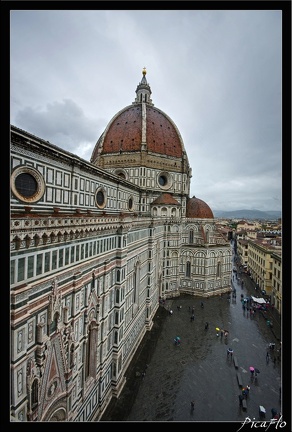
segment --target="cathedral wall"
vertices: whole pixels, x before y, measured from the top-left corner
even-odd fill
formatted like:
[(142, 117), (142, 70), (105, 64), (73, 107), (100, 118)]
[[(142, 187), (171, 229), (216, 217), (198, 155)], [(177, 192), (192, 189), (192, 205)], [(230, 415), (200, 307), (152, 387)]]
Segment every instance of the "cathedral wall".
[[(124, 375), (145, 333), (151, 329), (154, 316), (158, 307), (158, 287), (154, 248), (155, 236), (149, 241), (151, 219), (143, 219), (134, 212), (120, 210), (128, 204), (129, 196), (137, 203), (139, 195), (135, 187), (122, 186), (119, 179), (115, 183), (109, 174), (93, 169), (72, 168), (74, 164), (67, 154), (57, 162), (55, 152), (32, 145), (29, 134), (24, 147), (22, 132), (21, 143), (17, 144), (19, 137), (12, 136), (12, 148), (11, 157), (13, 170), (24, 166), (30, 169), (18, 172), (13, 179), (11, 203), (11, 284), (10, 288), (11, 302), (11, 417), (17, 421), (91, 421), (98, 418), (105, 409), (111, 398), (119, 394), (125, 383)], [(33, 177), (40, 185), (35, 193), (43, 195), (32, 202), (23, 202), (13, 191), (18, 192), (18, 176), (25, 181), (27, 176)], [(94, 195), (94, 187), (104, 186), (107, 196), (106, 205), (100, 210), (89, 196)], [(74, 197), (75, 180), (78, 176), (76, 191), (88, 188), (88, 199), (73, 205), (64, 192), (67, 188), (69, 196)], [(62, 201), (55, 201), (58, 195)]]
[[(157, 169), (139, 168), (131, 174), (138, 180), (136, 184), (92, 165), (28, 133), (12, 127), (11, 142), (10, 296), (11, 310), (11, 415), (16, 421), (87, 421), (98, 420), (113, 397), (118, 397), (125, 383), (125, 374), (145, 334), (151, 330), (160, 298), (175, 297), (184, 292), (194, 295), (217, 294), (229, 289), (231, 268), (231, 246), (216, 234), (213, 220), (185, 220), (186, 198), (185, 192), (189, 186), (189, 176)], [(179, 205), (156, 206), (156, 214), (150, 215), (150, 205), (161, 193), (171, 191)]]

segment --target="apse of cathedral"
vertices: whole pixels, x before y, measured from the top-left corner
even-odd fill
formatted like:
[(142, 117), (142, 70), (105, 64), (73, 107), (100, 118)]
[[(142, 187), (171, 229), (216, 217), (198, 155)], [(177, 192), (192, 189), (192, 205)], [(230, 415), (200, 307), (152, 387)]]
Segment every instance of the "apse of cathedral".
[(133, 103), (120, 110), (110, 121), (93, 148), (90, 161), (84, 160), (27, 131), (11, 126), (11, 156), (10, 245), (11, 389), (10, 411), (11, 421), (91, 421), (100, 419), (112, 397), (118, 397), (125, 383), (125, 373), (145, 334), (151, 330), (160, 299), (177, 297), (183, 294), (206, 297), (230, 291), (231, 265), (231, 250), (229, 242), (217, 231), (212, 210), (203, 200), (189, 194), (192, 171), (180, 132), (172, 119), (152, 103), (151, 92), (144, 68)]

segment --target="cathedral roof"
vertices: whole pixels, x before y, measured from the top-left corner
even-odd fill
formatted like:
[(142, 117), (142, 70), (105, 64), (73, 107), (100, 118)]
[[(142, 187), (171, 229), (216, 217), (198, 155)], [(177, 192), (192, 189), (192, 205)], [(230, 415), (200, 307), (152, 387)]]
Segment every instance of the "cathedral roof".
[(152, 204), (159, 205), (180, 205), (178, 201), (175, 199), (174, 199), (172, 195), (168, 193), (163, 193), (155, 199), (152, 203)]
[(209, 218), (213, 219), (214, 217), (213, 213), (211, 209), (204, 201), (193, 196), (193, 197), (188, 199), (186, 207), (186, 217), (189, 218)]
[(146, 78), (146, 69), (144, 68), (142, 72), (143, 76), (137, 87), (135, 101), (130, 105), (121, 110), (114, 116), (97, 142), (91, 157), (91, 162), (96, 163), (99, 156), (136, 152), (144, 151), (150, 153), (177, 158), (181, 159), (185, 151), (181, 136), (174, 122), (162, 111), (154, 106), (151, 99), (151, 89)]

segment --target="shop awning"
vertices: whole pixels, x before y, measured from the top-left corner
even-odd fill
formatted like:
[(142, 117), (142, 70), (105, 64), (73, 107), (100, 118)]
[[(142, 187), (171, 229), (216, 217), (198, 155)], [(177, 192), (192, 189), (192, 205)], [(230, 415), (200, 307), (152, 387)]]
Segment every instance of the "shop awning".
[(265, 302), (264, 298), (257, 298), (252, 296), (252, 300), (255, 302), (262, 304), (266, 304), (266, 300)]

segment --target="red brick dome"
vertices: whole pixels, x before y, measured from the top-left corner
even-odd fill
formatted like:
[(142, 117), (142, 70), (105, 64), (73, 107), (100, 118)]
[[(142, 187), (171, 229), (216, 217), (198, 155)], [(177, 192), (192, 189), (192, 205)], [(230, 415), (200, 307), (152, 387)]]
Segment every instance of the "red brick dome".
[[(147, 142), (146, 147), (149, 152), (157, 153), (162, 155), (181, 158), (183, 153), (181, 139), (172, 121), (160, 110), (146, 104), (146, 123), (145, 138), (142, 137), (142, 104), (127, 107), (118, 113), (109, 124), (106, 130), (99, 140), (100, 152), (101, 155), (125, 152), (134, 152), (141, 151), (144, 143)], [(94, 151), (92, 155), (92, 160), (96, 159)]]
[(210, 207), (203, 201), (193, 196), (193, 197), (188, 199), (186, 209), (186, 217), (189, 218), (208, 218), (213, 219), (214, 217), (213, 213)]
[[(146, 79), (146, 70), (143, 68), (143, 77), (136, 90), (136, 97), (132, 105), (126, 107), (118, 112), (111, 120), (98, 140), (92, 153), (90, 161), (98, 166), (101, 158), (108, 157), (114, 158), (116, 155), (143, 152), (160, 156), (177, 158), (181, 160), (186, 158), (183, 141), (178, 129), (174, 122), (161, 110), (155, 107), (151, 99), (151, 89)], [(111, 166), (113, 167), (113, 161)]]

